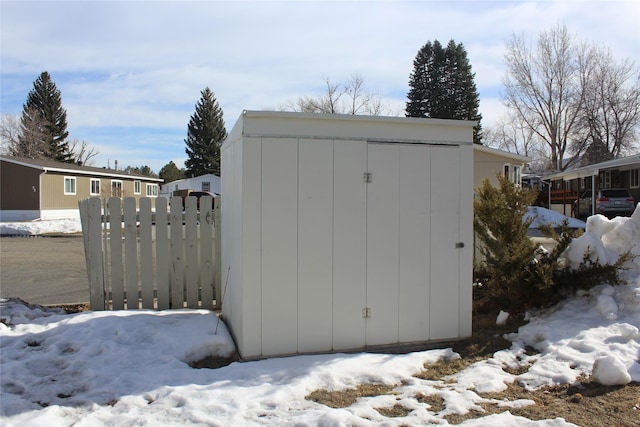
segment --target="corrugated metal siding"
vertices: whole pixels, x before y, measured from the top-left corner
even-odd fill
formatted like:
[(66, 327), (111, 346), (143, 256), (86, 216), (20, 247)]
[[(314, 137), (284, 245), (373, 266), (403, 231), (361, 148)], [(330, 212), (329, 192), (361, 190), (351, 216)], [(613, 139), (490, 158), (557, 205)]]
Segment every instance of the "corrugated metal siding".
[(1, 184), (0, 199), (0, 209), (5, 210), (39, 210), (39, 191), (40, 187), (39, 180), (40, 171), (30, 168), (3, 161), (0, 168), (0, 180)]

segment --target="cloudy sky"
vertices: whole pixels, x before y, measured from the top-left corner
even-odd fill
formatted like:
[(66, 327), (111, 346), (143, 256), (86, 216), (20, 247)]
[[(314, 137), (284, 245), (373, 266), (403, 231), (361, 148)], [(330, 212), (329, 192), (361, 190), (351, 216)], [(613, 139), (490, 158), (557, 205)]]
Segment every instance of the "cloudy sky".
[(466, 46), (480, 96), (484, 127), (490, 126), (504, 111), (500, 102), (501, 81), (505, 72), (503, 59), (506, 43), (513, 33), (535, 40), (539, 32), (563, 23), (574, 36), (609, 47), (617, 58), (630, 58), (640, 65), (640, 1), (617, 1), (379, 1), (1, 1), (1, 113), (19, 115), (33, 83), (42, 71), (48, 70), (62, 95), (63, 107), (67, 109), (70, 138), (87, 142), (101, 153), (92, 162), (97, 166), (118, 165), (149, 166), (156, 172), (171, 160), (183, 168), (186, 128), (203, 88), (210, 87), (223, 109), (227, 130), (231, 129), (243, 109), (280, 109), (288, 101), (302, 96), (323, 93), (324, 76), (339, 82), (358, 72), (364, 78), (367, 89), (378, 93), (397, 116), (403, 113), (413, 59), (424, 44), (437, 39), (444, 44), (451, 39)]

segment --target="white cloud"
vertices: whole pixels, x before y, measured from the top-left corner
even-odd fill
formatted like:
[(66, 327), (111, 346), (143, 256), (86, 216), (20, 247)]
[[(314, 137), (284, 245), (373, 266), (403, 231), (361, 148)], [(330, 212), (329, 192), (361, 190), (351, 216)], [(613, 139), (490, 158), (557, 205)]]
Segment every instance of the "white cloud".
[[(505, 43), (512, 33), (524, 33), (534, 39), (540, 31), (561, 23), (583, 38), (610, 46), (616, 56), (630, 56), (639, 63), (640, 12), (636, 3), (624, 1), (501, 2), (419, 2), (397, 1), (354, 2), (320, 1), (296, 2), (253, 1), (241, 2), (68, 2), (64, 1), (32, 2), (2, 1), (2, 53), (2, 112), (18, 114), (33, 82), (41, 71), (48, 70), (62, 93), (72, 135), (80, 128), (87, 142), (119, 146), (117, 127), (149, 129), (149, 138), (157, 138), (161, 131), (186, 133), (186, 125), (203, 88), (209, 86), (222, 106), (227, 127), (231, 128), (243, 109), (277, 108), (290, 99), (324, 91), (324, 75), (338, 82), (357, 72), (363, 76), (369, 90), (376, 91), (402, 115), (413, 61), (418, 50), (428, 41), (453, 39), (467, 48), (480, 94), (484, 125), (502, 108), (497, 100), (504, 71), (503, 59)], [(184, 147), (166, 149), (165, 162), (183, 156)], [(154, 158), (157, 154), (142, 148), (135, 156)], [(109, 144), (103, 128), (113, 127), (113, 139)], [(92, 137), (91, 127), (99, 128)]]

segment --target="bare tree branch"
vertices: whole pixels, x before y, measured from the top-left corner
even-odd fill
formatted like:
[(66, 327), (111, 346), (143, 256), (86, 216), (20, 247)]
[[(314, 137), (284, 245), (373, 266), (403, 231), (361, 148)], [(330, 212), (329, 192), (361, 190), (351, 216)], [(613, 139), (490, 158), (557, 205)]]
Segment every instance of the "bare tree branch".
[(355, 73), (345, 82), (333, 83), (329, 77), (323, 77), (326, 88), (323, 94), (316, 96), (303, 96), (294, 100), (290, 100), (280, 107), (282, 110), (304, 112), (332, 114), (355, 114), (379, 115), (388, 113), (390, 110), (384, 103), (379, 95), (365, 90), (364, 78), (360, 74)]
[(84, 165), (88, 165), (90, 160), (91, 159), (99, 154), (98, 150), (94, 147), (90, 147), (85, 140), (80, 142), (76, 139), (74, 139), (69, 142), (69, 151), (71, 154), (75, 163)]

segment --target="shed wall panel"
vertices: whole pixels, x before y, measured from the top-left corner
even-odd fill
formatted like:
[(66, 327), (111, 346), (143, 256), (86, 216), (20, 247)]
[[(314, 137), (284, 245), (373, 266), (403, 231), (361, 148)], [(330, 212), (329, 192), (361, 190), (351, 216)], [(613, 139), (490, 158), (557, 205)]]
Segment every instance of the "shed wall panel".
[(460, 288), (459, 263), (460, 249), (456, 248), (456, 243), (460, 241), (459, 232), (460, 221), (459, 180), (458, 148), (444, 147), (432, 147), (431, 152), (431, 173), (441, 184), (431, 186), (431, 272), (431, 290), (429, 298), (430, 310), (430, 340), (444, 339), (458, 336), (459, 324), (459, 292)]
[(332, 293), (333, 271), (332, 267), (333, 249), (333, 140), (316, 140), (300, 139), (299, 144), (298, 229), (298, 351), (303, 352), (322, 351), (332, 347)]
[(363, 175), (366, 170), (367, 141), (335, 141), (334, 146), (334, 183), (333, 244), (333, 349), (340, 350), (358, 348), (365, 346), (365, 320), (361, 315), (366, 303), (366, 184), (363, 179)]
[(284, 354), (297, 352), (298, 293), (297, 270), (298, 182), (298, 154), (297, 145), (290, 140), (264, 138), (263, 142), (262, 159), (262, 199), (261, 203), (262, 219), (261, 233), (262, 241), (261, 261), (262, 261), (262, 348), (264, 354)]
[(221, 150), (221, 163), (222, 171), (226, 176), (222, 183), (221, 191), (228, 195), (222, 201), (224, 207), (221, 212), (221, 221), (224, 225), (221, 230), (221, 244), (224, 249), (221, 254), (221, 266), (223, 273), (224, 283), (222, 311), (223, 317), (227, 319), (231, 330), (234, 335), (240, 351), (244, 350), (242, 338), (241, 300), (242, 280), (242, 242), (241, 225), (242, 217), (241, 202), (243, 195), (240, 183), (242, 174), (241, 151), (242, 144), (238, 142), (227, 146), (225, 150)]
[(398, 342), (398, 284), (399, 262), (399, 162), (400, 144), (368, 144), (367, 170), (371, 175), (371, 181), (367, 186), (367, 307), (370, 311), (366, 326), (366, 344), (371, 346)]
[(458, 337), (462, 338), (472, 336), (472, 293), (473, 274), (472, 270), (473, 260), (473, 200), (474, 196), (473, 177), (473, 157), (474, 149), (472, 145), (463, 146), (458, 148), (459, 162), (459, 185), (458, 190), (459, 194), (460, 218), (458, 230), (460, 241), (466, 246), (459, 250), (458, 258), (459, 290), (459, 300), (458, 304), (459, 316), (459, 328)]
[[(242, 288), (240, 313), (242, 317), (244, 346), (248, 354), (260, 355), (262, 350), (261, 343), (262, 335), (263, 309), (264, 305), (262, 299), (263, 293), (262, 282), (263, 278), (261, 268), (263, 264), (260, 238), (262, 231), (261, 213), (262, 189), (262, 164), (263, 144), (259, 138), (247, 138), (242, 147), (240, 160), (242, 172), (240, 179), (242, 190), (240, 231), (242, 238), (242, 257)], [(273, 310), (273, 306), (267, 309)]]
[(425, 341), (429, 339), (429, 312), (430, 270), (431, 266), (430, 253), (430, 223), (431, 185), (439, 185), (439, 180), (431, 178), (430, 161), (430, 147), (413, 145), (403, 146), (400, 152), (400, 175), (399, 198), (400, 213), (399, 240), (399, 288), (398, 292), (399, 306), (398, 312), (399, 322), (399, 342)]

